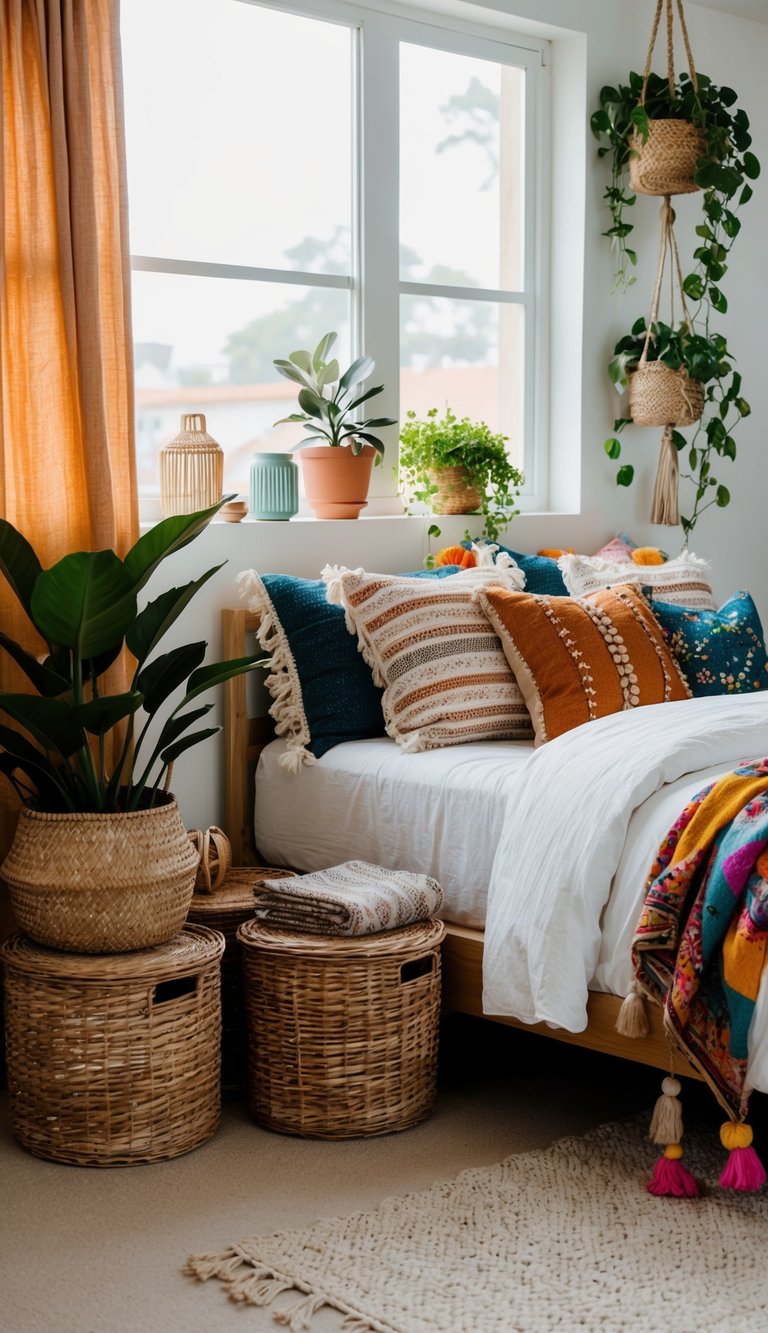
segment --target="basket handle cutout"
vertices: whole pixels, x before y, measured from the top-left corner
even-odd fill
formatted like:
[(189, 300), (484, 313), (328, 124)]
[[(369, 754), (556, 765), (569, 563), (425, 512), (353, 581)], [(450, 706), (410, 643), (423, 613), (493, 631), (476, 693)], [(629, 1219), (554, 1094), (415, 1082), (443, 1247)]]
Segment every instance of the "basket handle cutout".
[(400, 976), (401, 984), (407, 984), (422, 977), (429, 975), (434, 971), (434, 966), (435, 958), (434, 954), (427, 954), (421, 958), (409, 961), (402, 964), (400, 971)]
[(151, 1003), (155, 1006), (162, 1005), (195, 993), (198, 987), (199, 975), (193, 975), (177, 978), (173, 978), (157, 984), (154, 988)]

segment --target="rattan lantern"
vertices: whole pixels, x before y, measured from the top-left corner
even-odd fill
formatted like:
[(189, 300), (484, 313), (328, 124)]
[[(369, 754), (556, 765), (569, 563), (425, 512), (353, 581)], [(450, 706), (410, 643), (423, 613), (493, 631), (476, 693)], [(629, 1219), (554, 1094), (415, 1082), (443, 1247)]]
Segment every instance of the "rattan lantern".
[(180, 433), (160, 452), (161, 499), (164, 518), (177, 514), (193, 513), (210, 507), (222, 499), (224, 459), (222, 448), (207, 431), (205, 414), (200, 413), (182, 414)]

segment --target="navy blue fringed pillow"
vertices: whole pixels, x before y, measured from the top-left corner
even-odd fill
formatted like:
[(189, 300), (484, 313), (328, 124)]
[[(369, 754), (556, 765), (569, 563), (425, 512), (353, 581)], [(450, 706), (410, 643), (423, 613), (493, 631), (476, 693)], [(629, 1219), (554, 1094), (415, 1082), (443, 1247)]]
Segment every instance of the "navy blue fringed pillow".
[[(381, 704), (382, 690), (373, 684), (372, 673), (358, 650), (357, 638), (346, 629), (344, 607), (327, 603), (325, 582), (280, 574), (258, 574), (250, 569), (237, 576), (238, 587), (250, 610), (260, 612), (259, 646), (273, 658), (266, 685), (273, 701), (269, 711), (276, 723), (276, 734), (287, 738), (288, 747), (280, 761), (292, 771), (298, 771), (303, 763), (312, 763), (340, 742), (386, 735)], [(409, 576), (442, 578), (457, 572), (457, 566), (412, 572)]]
[[(546, 556), (528, 555), (513, 550), (498, 543), (498, 551), (507, 553), (525, 574), (525, 592), (550, 596), (568, 596), (569, 594), (556, 560)], [(465, 541), (461, 543), (467, 550), (472, 547), (473, 541)]]
[(717, 610), (693, 609), (653, 599), (651, 604), (668, 646), (678, 662), (694, 697), (732, 693), (747, 693), (768, 688), (768, 658), (761, 621), (752, 597), (747, 591), (739, 591)]

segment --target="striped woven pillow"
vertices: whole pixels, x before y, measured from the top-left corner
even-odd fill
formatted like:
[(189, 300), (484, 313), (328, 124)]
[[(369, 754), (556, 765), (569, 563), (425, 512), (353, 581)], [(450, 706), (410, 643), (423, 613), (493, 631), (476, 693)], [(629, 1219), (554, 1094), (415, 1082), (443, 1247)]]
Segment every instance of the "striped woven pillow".
[(435, 582), (329, 567), (323, 570), (329, 602), (340, 602), (345, 608), (348, 629), (357, 635), (359, 645), (376, 683), (384, 688), (382, 705), (387, 733), (409, 752), (490, 739), (530, 739), (533, 733), (528, 710), (496, 636), (473, 597), (478, 588), (500, 587), (512, 590), (524, 587), (524, 574), (507, 556), (503, 564), (472, 568)]
[(477, 591), (476, 598), (497, 633), (529, 707), (537, 746), (591, 720), (639, 706), (688, 699), (691, 692), (676, 661), (666, 645), (662, 631), (641, 591), (632, 585), (623, 585), (582, 599), (509, 592), (496, 588)]
[(710, 563), (686, 551), (679, 556), (659, 565), (637, 565), (567, 553), (557, 561), (568, 592), (574, 597), (590, 597), (601, 589), (627, 584), (651, 587), (653, 596), (671, 604), (697, 609), (713, 610), (717, 607), (711, 585), (711, 568)]

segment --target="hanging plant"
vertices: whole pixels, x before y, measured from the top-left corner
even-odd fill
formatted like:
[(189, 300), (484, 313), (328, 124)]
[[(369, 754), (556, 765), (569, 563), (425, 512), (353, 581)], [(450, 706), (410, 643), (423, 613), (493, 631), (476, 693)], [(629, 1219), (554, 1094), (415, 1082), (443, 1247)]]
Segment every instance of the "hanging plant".
[(611, 225), (603, 234), (613, 241), (617, 257), (614, 289), (630, 287), (636, 280), (631, 271), (637, 260), (636, 251), (626, 243), (633, 230), (625, 212), (636, 203), (636, 195), (629, 186), (629, 165), (649, 136), (655, 120), (686, 121), (703, 132), (703, 148), (692, 173), (693, 188), (703, 191), (702, 208), (705, 220), (696, 230), (703, 243), (693, 252), (700, 268), (690, 296), (700, 300), (706, 287), (711, 287), (713, 308), (724, 311), (725, 301), (717, 286), (726, 271), (728, 255), (742, 224), (735, 210), (753, 197), (750, 182), (760, 175), (760, 163), (750, 149), (749, 119), (742, 109), (731, 111), (738, 95), (729, 87), (717, 87), (706, 75), (698, 74), (696, 87), (688, 74), (683, 74), (670, 91), (668, 80), (650, 73), (643, 102), (643, 76), (630, 71), (628, 84), (601, 88), (598, 110), (591, 117), (591, 128), (602, 144), (597, 156), (611, 158), (611, 182), (603, 196), (611, 216)]

